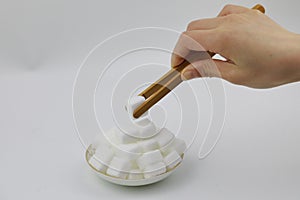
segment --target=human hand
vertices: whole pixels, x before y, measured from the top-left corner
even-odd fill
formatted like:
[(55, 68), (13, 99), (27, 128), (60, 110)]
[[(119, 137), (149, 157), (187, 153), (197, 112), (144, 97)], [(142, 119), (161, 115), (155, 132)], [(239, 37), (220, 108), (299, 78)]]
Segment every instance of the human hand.
[(227, 60), (225, 61), (214, 59), (201, 59), (197, 61), (193, 61), (191, 65), (187, 66), (182, 73), (182, 79), (190, 79), (198, 77), (219, 77), (227, 80), (233, 83), (255, 88), (269, 88), (300, 80), (300, 35), (288, 31), (277, 24), (268, 17), (259, 11), (239, 6), (231, 5), (226, 5), (216, 18), (202, 19), (191, 22), (188, 26), (186, 31), (182, 33), (174, 49), (171, 62), (172, 66), (177, 66), (191, 53), (197, 51), (207, 51), (219, 54)]

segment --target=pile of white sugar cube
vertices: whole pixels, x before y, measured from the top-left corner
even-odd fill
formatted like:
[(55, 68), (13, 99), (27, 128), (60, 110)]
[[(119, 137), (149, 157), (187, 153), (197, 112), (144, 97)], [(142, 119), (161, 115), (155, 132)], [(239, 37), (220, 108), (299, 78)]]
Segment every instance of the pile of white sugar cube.
[(175, 168), (182, 160), (183, 153), (186, 149), (186, 145), (184, 141), (175, 137), (174, 134), (165, 128), (158, 130), (154, 123), (149, 118), (147, 112), (141, 117), (135, 120), (132, 116), (134, 109), (146, 100), (142, 97), (138, 96), (131, 99), (127, 107), (128, 112), (133, 121), (134, 126), (129, 134), (115, 127), (105, 133), (105, 137), (98, 137), (92, 145), (92, 155), (88, 162), (94, 169), (103, 174), (117, 178), (133, 180), (145, 179), (160, 175)]

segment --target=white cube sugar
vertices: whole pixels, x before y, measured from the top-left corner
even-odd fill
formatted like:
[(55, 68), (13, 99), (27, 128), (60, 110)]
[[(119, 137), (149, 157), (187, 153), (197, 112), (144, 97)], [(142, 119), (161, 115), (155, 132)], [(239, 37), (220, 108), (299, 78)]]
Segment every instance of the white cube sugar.
[(160, 148), (162, 148), (173, 142), (173, 141), (175, 138), (174, 134), (169, 130), (165, 128), (163, 128), (153, 137), (158, 143)]
[(95, 156), (96, 155), (92, 156), (89, 160), (89, 163), (92, 167), (98, 171), (103, 172), (101, 173), (105, 173), (107, 169), (107, 166), (101, 163)]
[(138, 144), (143, 150), (143, 152), (147, 152), (158, 149), (159, 147), (158, 143), (155, 139), (151, 138), (152, 139), (147, 139), (139, 141)]
[(129, 122), (129, 124), (122, 124), (122, 130), (121, 132), (126, 135), (132, 138), (134, 139), (132, 140), (138, 141), (140, 137), (140, 133), (139, 126), (132, 122)]
[(106, 174), (111, 176), (114, 177), (124, 179), (126, 179), (128, 175), (128, 173), (113, 169), (114, 168), (108, 168), (106, 172)]
[(166, 167), (164, 163), (162, 162), (157, 162), (159, 163), (155, 163), (151, 165), (148, 165), (144, 170), (144, 178), (149, 178), (157, 176), (162, 174), (166, 172)]
[(136, 143), (131, 143), (129, 144), (121, 144), (117, 146), (115, 146), (114, 151), (115, 149), (115, 154), (119, 157), (125, 158), (132, 161), (133, 160), (139, 157), (143, 151), (143, 150), (140, 145), (139, 145)]
[(187, 147), (186, 148), (186, 144), (184, 140), (177, 138), (176, 139), (173, 144), (173, 149), (181, 156), (185, 151)]
[(140, 134), (139, 137), (144, 139), (149, 138), (153, 136), (157, 133), (157, 128), (154, 123), (149, 120), (147, 120), (145, 124), (136, 124), (136, 125), (138, 128)]
[[(145, 98), (142, 96), (134, 96), (136, 97), (132, 97), (128, 102), (127, 107), (126, 105), (127, 111), (131, 119), (136, 119), (133, 116), (134, 110), (144, 102), (145, 102)], [(141, 117), (143, 117), (147, 115), (148, 115), (148, 111), (144, 113)]]
[(186, 145), (184, 141), (180, 139), (176, 138), (175, 138), (172, 143), (171, 143), (160, 149), (163, 154), (163, 155), (167, 155), (168, 154), (172, 151), (175, 150), (180, 156), (184, 153), (186, 149)]
[(132, 160), (131, 161), (132, 169), (139, 169), (138, 165), (137, 164), (136, 159)]
[(119, 178), (125, 179), (127, 177), (128, 173), (131, 169), (132, 166), (130, 161), (123, 158), (121, 158), (114, 156), (109, 165), (109, 167), (106, 172), (108, 175)]
[(128, 175), (127, 179), (134, 180), (139, 180), (144, 178), (143, 173), (141, 170), (137, 169), (134, 169), (130, 171)]
[(109, 168), (111, 168), (118, 171), (125, 172), (129, 172), (131, 170), (132, 166), (131, 162), (130, 161), (130, 160), (123, 158), (119, 158), (121, 157), (114, 156), (109, 165)]
[(155, 151), (150, 151), (145, 153), (140, 157), (136, 160), (137, 166), (138, 164), (139, 169), (143, 170), (144, 169), (149, 165), (156, 163), (161, 162), (163, 161), (163, 157), (159, 150), (153, 150)]
[(109, 147), (104, 145), (99, 145), (101, 146), (98, 146), (95, 152), (94, 156), (98, 161), (102, 163), (102, 164), (107, 166), (110, 162), (112, 159), (114, 155), (113, 149)]
[(133, 137), (129, 135), (128, 135), (117, 128), (115, 127), (105, 133), (105, 135), (108, 139), (111, 144), (113, 145), (124, 144), (133, 143), (138, 141), (138, 138)]
[(175, 151), (170, 152), (165, 158), (164, 156), (164, 163), (166, 164), (167, 170), (170, 170), (177, 166), (181, 161), (182, 159), (180, 155)]

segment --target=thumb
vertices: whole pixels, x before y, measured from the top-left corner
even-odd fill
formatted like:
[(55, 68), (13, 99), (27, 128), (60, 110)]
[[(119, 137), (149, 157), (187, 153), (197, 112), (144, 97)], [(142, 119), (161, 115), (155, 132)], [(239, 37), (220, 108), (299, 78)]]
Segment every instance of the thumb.
[(188, 80), (199, 77), (214, 77), (221, 78), (233, 83), (238, 84), (242, 81), (240, 80), (241, 74), (241, 70), (234, 64), (227, 61), (225, 61), (209, 59), (210, 60), (201, 60), (194, 62), (186, 67), (183, 71), (181, 77), (184, 80)]

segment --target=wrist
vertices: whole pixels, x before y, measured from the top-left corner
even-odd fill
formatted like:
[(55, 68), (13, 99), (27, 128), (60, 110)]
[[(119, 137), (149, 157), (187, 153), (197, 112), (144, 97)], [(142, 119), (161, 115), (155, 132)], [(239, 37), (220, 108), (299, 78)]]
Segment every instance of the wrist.
[(292, 33), (290, 37), (289, 36), (288, 44), (286, 44), (286, 48), (287, 47), (285, 50), (286, 52), (284, 60), (283, 60), (286, 72), (288, 72), (289, 80), (285, 80), (288, 82), (295, 82), (300, 81), (300, 34), (298, 34)]

